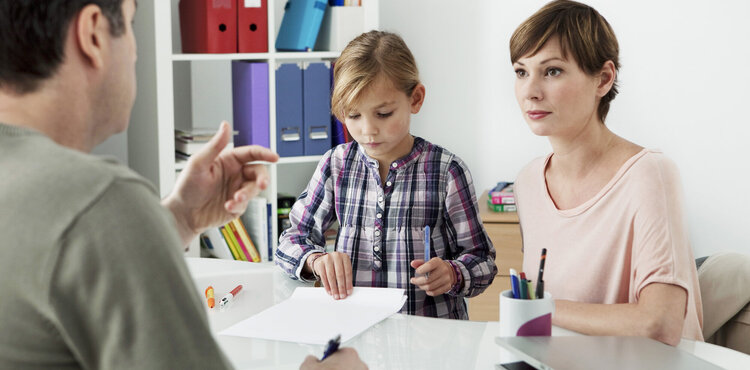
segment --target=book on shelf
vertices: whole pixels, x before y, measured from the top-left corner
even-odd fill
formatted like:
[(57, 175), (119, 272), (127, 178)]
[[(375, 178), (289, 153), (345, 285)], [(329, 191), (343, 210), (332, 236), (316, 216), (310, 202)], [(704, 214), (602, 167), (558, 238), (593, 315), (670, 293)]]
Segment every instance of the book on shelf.
[[(186, 158), (200, 151), (210, 140), (215, 134), (217, 130), (215, 129), (193, 129), (189, 130), (175, 130), (175, 148), (176, 156)], [(228, 147), (233, 147), (233, 142), (229, 141)], [(233, 131), (233, 135), (237, 133), (237, 131)]]
[(219, 228), (214, 227), (206, 230), (202, 235), (202, 239), (208, 248), (211, 255), (217, 258), (224, 259), (235, 259), (233, 253), (230, 249)]
[(259, 254), (257, 249), (249, 235), (246, 229), (242, 223), (239, 218), (234, 220), (229, 223), (230, 226), (236, 234), (239, 243), (244, 244), (245, 250), (248, 254), (248, 260), (254, 262), (261, 262), (262, 260)]
[(236, 228), (236, 225), (231, 221), (223, 226), (230, 233), (230, 237), (233, 238), (233, 241), (238, 248), (238, 251), (244, 255), (243, 260), (250, 262), (255, 262), (244, 239), (241, 238), (240, 233)]
[(498, 205), (510, 205), (515, 204), (515, 200), (514, 185), (512, 182), (499, 182), (495, 187), (488, 192), (489, 201), (493, 204)]
[(217, 131), (216, 129), (198, 128), (193, 128), (191, 129), (175, 129), (175, 137), (182, 139), (186, 141), (190, 141), (207, 142), (214, 136)]
[(262, 261), (260, 255), (240, 219), (239, 218), (229, 222), (222, 226), (208, 229), (201, 236), (201, 242), (205, 247), (210, 255), (223, 259), (229, 259), (241, 261), (258, 262)]
[(253, 241), (262, 261), (270, 261), (272, 254), (272, 247), (269, 238), (270, 233), (269, 212), (270, 205), (264, 197), (254, 197), (248, 203), (247, 210), (240, 218), (251, 240)]
[(488, 191), (488, 195), (491, 196), (494, 194), (505, 193), (509, 192), (513, 194), (514, 183), (512, 182), (498, 182), (493, 188)]
[(514, 204), (494, 204), (491, 199), (487, 199), (487, 204), (490, 210), (496, 212), (516, 212), (518, 207)]
[(230, 230), (226, 229), (226, 225), (219, 228), (230, 249), (235, 260), (243, 261), (247, 261), (247, 257), (244, 254), (239, 248), (238, 244)]

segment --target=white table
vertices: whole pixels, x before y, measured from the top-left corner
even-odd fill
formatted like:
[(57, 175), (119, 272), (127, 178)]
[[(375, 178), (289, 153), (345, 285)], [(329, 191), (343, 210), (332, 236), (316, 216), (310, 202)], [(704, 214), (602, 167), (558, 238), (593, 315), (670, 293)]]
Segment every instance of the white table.
[[(503, 362), (504, 351), (493, 341), (499, 332), (498, 322), (479, 322), (441, 319), (395, 314), (372, 327), (342, 346), (355, 348), (371, 369), (494, 369), (496, 364)], [(209, 284), (215, 288), (217, 303), (221, 296), (239, 284), (243, 284), (243, 289), (228, 309), (221, 311), (217, 308), (207, 310), (211, 327), (215, 333), (286, 299), (296, 287), (310, 285), (289, 279), (272, 263), (253, 263), (201, 258), (185, 258), (201, 295)], [(321, 356), (324, 348), (320, 346), (256, 339), (225, 336), (215, 337), (233, 364), (239, 369), (297, 369), (307, 355)], [(750, 369), (750, 356), (720, 346), (683, 339), (679, 348), (720, 366), (731, 369)], [(553, 327), (552, 335), (580, 335), (561, 328)]]

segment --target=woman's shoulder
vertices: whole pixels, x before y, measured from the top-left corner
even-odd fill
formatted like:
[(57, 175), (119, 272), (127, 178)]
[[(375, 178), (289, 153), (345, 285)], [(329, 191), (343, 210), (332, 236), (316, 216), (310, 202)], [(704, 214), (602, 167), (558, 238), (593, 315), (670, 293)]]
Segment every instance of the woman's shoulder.
[(679, 177), (679, 173), (677, 165), (672, 159), (659, 149), (654, 149), (644, 148), (641, 152), (637, 154), (634, 162), (629, 170), (632, 175), (636, 175), (644, 180), (652, 179), (656, 180), (668, 178)]
[(630, 166), (624, 175), (627, 184), (630, 191), (641, 196), (658, 196), (662, 194), (678, 191), (681, 189), (681, 178), (676, 163), (659, 149), (650, 149), (646, 148), (636, 155)]

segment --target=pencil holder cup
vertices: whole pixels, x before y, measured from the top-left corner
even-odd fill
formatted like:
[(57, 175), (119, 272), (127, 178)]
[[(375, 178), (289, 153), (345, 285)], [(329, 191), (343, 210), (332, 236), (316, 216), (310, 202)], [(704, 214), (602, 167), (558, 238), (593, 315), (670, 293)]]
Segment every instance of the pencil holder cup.
[(514, 299), (511, 290), (505, 290), (500, 295), (500, 313), (499, 318), (500, 336), (551, 336), (551, 317), (554, 312), (554, 302), (549, 292), (544, 292), (544, 299)]

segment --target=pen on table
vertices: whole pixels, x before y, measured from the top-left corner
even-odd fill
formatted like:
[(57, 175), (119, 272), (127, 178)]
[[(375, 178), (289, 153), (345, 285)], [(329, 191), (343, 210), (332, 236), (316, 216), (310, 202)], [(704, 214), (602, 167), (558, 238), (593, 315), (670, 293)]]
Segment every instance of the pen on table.
[(518, 299), (520, 298), (520, 286), (519, 288), (520, 283), (519, 279), (518, 274), (515, 269), (511, 268), (510, 271), (510, 275), (512, 291), (513, 298)]
[[(429, 261), (430, 259), (430, 229), (429, 225), (426, 225), (424, 230), (425, 236), (424, 234), (425, 244), (424, 261), (425, 263)], [(429, 273), (425, 273), (425, 278), (427, 278)]]
[(529, 299), (527, 291), (528, 284), (525, 273), (524, 272), (520, 272), (520, 283), (519, 287), (520, 295), (519, 299)]
[(233, 298), (237, 295), (242, 288), (242, 285), (238, 285), (238, 286), (234, 288), (231, 292), (227, 294), (223, 297), (222, 298), (220, 302), (220, 308), (224, 308), (227, 304), (231, 302)]
[(546, 256), (547, 251), (546, 248), (543, 248), (541, 253), (540, 264), (539, 272), (537, 282), (535, 294), (538, 299), (544, 299), (544, 286), (543, 275)]
[(321, 360), (322, 361), (337, 351), (339, 347), (341, 338), (340, 334), (334, 338), (330, 340), (329, 341), (322, 357)]
[(209, 308), (213, 308), (215, 305), (214, 290), (212, 286), (208, 286), (205, 291), (205, 294), (207, 299), (207, 303)]

